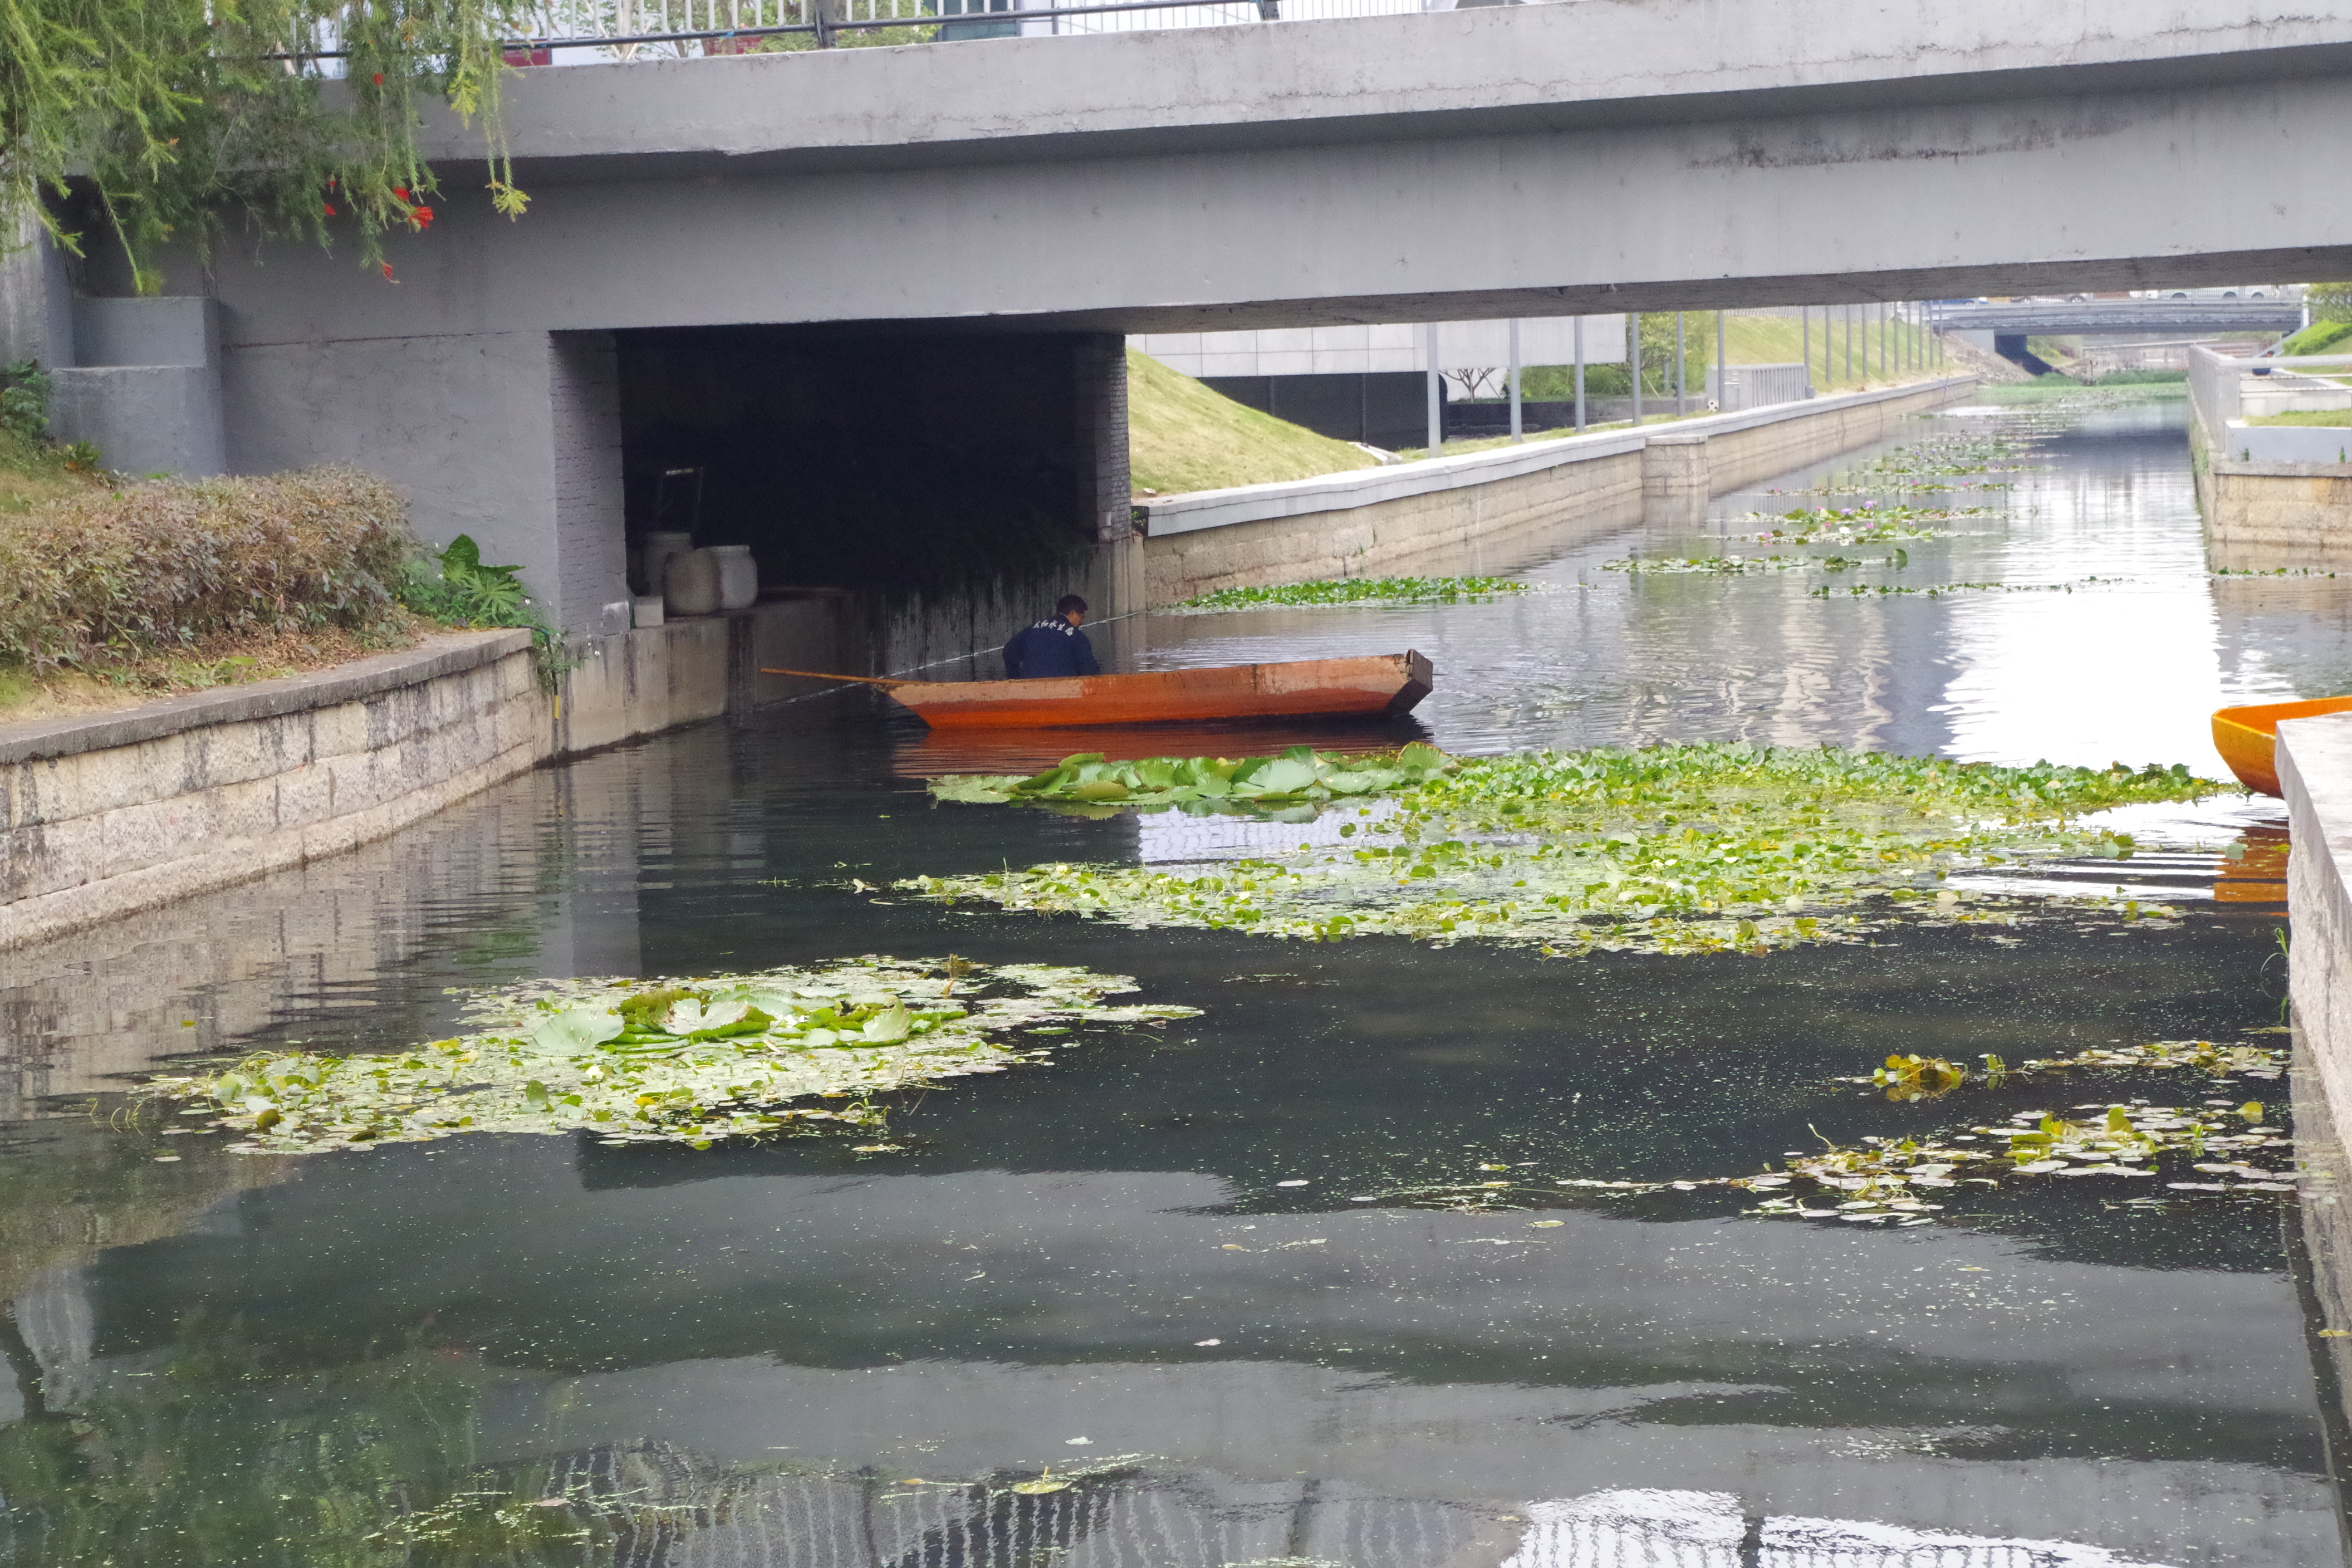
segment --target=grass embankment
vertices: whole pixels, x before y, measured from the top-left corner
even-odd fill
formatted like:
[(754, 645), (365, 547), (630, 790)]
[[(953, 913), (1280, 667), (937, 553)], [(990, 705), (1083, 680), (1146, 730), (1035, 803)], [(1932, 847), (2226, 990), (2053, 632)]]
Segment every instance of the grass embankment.
[(2321, 321), (2286, 339), (2279, 347), (2280, 354), (2286, 356), (2352, 353), (2352, 321)]
[(1307, 478), (1375, 466), (1379, 459), (1356, 446), (1315, 433), (1227, 398), (1157, 360), (1132, 350), (1128, 353), (1131, 482), (1139, 494), (1168, 494)]
[(2342, 409), (2290, 411), (2274, 415), (2250, 417), (2245, 423), (2254, 426), (2284, 426), (2315, 427), (2331, 427), (2352, 426), (2352, 408)]

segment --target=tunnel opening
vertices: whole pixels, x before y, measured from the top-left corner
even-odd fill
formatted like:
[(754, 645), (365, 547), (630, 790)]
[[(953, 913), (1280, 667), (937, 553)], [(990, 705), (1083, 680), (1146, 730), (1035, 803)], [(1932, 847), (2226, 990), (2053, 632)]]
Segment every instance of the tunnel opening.
[[(625, 527), (633, 552), (658, 528), (692, 531), (698, 544), (750, 546), (763, 586), (936, 593), (997, 578), (1028, 579), (1084, 565), (1101, 531), (1095, 501), (1101, 442), (1086, 416), (1087, 351), (1098, 334), (1061, 333), (934, 336), (752, 327), (620, 332)], [(640, 592), (659, 591), (639, 576)]]

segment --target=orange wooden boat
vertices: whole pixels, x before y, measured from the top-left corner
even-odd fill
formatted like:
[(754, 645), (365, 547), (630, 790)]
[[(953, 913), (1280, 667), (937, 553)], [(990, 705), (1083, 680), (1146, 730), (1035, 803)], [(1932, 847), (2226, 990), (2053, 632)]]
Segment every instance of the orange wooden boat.
[(827, 676), (807, 671), (763, 669), (762, 673), (852, 680), (877, 686), (935, 728), (1021, 729), (1254, 719), (1396, 715), (1408, 712), (1431, 692), (1435, 674), (1429, 661), (1416, 651), (1401, 654), (1072, 678), (962, 682), (934, 682)]
[(2215, 747), (2234, 775), (2252, 791), (2276, 797), (2281, 795), (2274, 754), (2277, 726), (2281, 721), (2352, 710), (2352, 695), (2326, 699), (2227, 708), (2215, 711), (2211, 722)]

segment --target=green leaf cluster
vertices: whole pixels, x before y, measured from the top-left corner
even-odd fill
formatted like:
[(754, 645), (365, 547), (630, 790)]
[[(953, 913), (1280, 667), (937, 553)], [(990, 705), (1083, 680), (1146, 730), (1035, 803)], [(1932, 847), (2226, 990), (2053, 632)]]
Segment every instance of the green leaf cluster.
[[(1314, 940), (1386, 932), (1444, 943), (1475, 938), (1569, 952), (1622, 949), (1665, 952), (1756, 952), (1804, 942), (1860, 941), (1884, 914), (1904, 908), (1944, 923), (2015, 924), (2029, 905), (1942, 887), (1951, 873), (2046, 858), (2127, 858), (2135, 847), (2129, 836), (2077, 819), (2115, 805), (2203, 798), (2232, 788), (2176, 768), (2007, 767), (1856, 752), (1705, 743), (1455, 759), (1363, 805), (1334, 795), (1357, 816), (1339, 829), (1344, 847), (1181, 867), (1050, 864), (1016, 871), (912, 878), (898, 885), (927, 898), (1106, 918), (1131, 927), (1191, 926)], [(2089, 900), (2134, 921), (2168, 919), (2169, 911), (2126, 900)], [(1019, 798), (1004, 788), (955, 798)], [(1143, 779), (1152, 763), (1119, 764)]]
[(398, 585), (400, 601), (410, 610), (447, 626), (465, 627), (502, 626), (531, 630), (542, 683), (549, 688), (571, 663), (563, 654), (561, 636), (525, 592), (517, 565), (488, 565), (481, 561), (478, 542), (461, 532), (437, 555), (409, 561)]
[(1482, 602), (1504, 595), (1530, 591), (1531, 584), (1512, 579), (1483, 576), (1448, 577), (1393, 577), (1327, 579), (1274, 585), (1223, 588), (1193, 597), (1174, 607), (1177, 611), (1206, 612), (1282, 606), (1326, 606), (1371, 605), (1416, 605)]
[(1035, 775), (948, 775), (930, 781), (931, 794), (942, 800), (978, 804), (1024, 804), (1063, 808), (1181, 810), (1189, 814), (1279, 815), (1346, 798), (1370, 796), (1426, 782), (1454, 764), (1436, 748), (1414, 742), (1391, 755), (1338, 755), (1298, 745), (1276, 757), (1233, 759), (1204, 757), (1108, 761), (1100, 752), (1078, 753)]
[[(158, 290), (162, 253), (177, 246), (205, 258), (234, 214), (264, 234), (355, 240), (364, 264), (379, 263), (384, 237), (429, 227), (439, 181), (415, 145), (423, 104), (433, 100), (483, 121), (490, 199), (496, 210), (519, 216), (527, 200), (512, 183), (500, 127), (501, 42), (531, 30), (531, 8), (517, 0), (383, 0), (364, 5), (310, 0), (0, 0), (0, 235), (12, 238), (35, 223), (77, 251), (89, 223), (110, 230), (128, 255), (141, 293)], [(331, 79), (321, 51), (340, 51), (340, 80)]]
[(1041, 1059), (1037, 1046), (1006, 1037), (1046, 1025), (1149, 1024), (1197, 1011), (1164, 1005), (1107, 1005), (1101, 998), (1138, 988), (1130, 978), (1046, 965), (974, 966), (961, 960), (907, 962), (878, 957), (680, 982), (578, 981), (534, 984), (478, 994), (467, 1012), (473, 1032), (390, 1055), (257, 1055), (215, 1074), (152, 1079), (143, 1092), (215, 1111), (215, 1126), (246, 1135), (244, 1152), (302, 1152), (429, 1140), (468, 1131), (592, 1132), (609, 1144), (659, 1142), (705, 1148), (719, 1140), (880, 1123), (875, 1094)]

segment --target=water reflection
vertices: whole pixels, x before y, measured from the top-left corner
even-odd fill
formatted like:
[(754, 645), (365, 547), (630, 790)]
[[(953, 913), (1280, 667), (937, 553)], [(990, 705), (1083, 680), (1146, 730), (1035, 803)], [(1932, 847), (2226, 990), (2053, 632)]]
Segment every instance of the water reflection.
[[(959, 752), (856, 697), (683, 732), (522, 778), (381, 845), (11, 958), (4, 1005), (16, 1097), (0, 1152), (0, 1562), (795, 1563), (1486, 1568), (1628, 1563), (2316, 1563), (2339, 1562), (2326, 1388), (2273, 1206), (2215, 1196), (2158, 1215), (2072, 1188), (1968, 1195), (1944, 1225), (1910, 1230), (1744, 1219), (1721, 1190), (1466, 1214), (1351, 1200), (1502, 1167), (1517, 1178), (1672, 1179), (1750, 1170), (1791, 1150), (2059, 1108), (2078, 1092), (2021, 1084), (1905, 1105), (1836, 1082), (1894, 1051), (2018, 1059), (2133, 1038), (2226, 1037), (2275, 1017), (2272, 909), (2213, 897), (2214, 857), (2151, 855), (2130, 874), (2192, 915), (2166, 932), (2053, 924), (2011, 944), (1899, 925), (1880, 944), (1747, 959), (1578, 961), (1379, 942), (1313, 946), (1014, 919), (848, 896), (845, 882), (1053, 859), (1189, 858), (1295, 843), (1328, 826), (934, 808), (908, 776), (932, 762), (1019, 768), (1086, 746), (1034, 737)], [(2171, 416), (2123, 410), (2054, 443), (2007, 505), (1872, 581), (2117, 573), (2132, 585), (2042, 596), (1818, 600), (1801, 578), (1627, 578), (1600, 566), (1631, 548), (1713, 550), (1765, 493), (1726, 500), (1706, 540), (1610, 540), (1534, 568), (1550, 591), (1498, 605), (1154, 619), (1156, 658), (1202, 661), (1420, 647), (1447, 677), (1418, 720), (1453, 749), (1701, 736), (2042, 754), (2071, 742), (2207, 765), (2131, 661), (2069, 649), (2072, 625), (2139, 638), (2228, 696), (2317, 689), (2348, 670), (2343, 598), (2327, 580), (2205, 583)], [(1207, 1010), (1196, 1025), (1094, 1047), (903, 1109), (887, 1157), (819, 1141), (695, 1153), (517, 1137), (280, 1162), (228, 1156), (210, 1138), (26, 1113), (39, 1094), (89, 1095), (171, 1049), (388, 1047), (451, 1031), (451, 986), (574, 973), (698, 973), (863, 952), (1088, 963)], [(2243, 842), (2249, 889), (2269, 853), (2259, 818), (2210, 807), (2180, 833)], [(2200, 1093), (2153, 1073), (2083, 1088), (2084, 1099)], [(2036, 679), (2105, 705), (2090, 728), (2025, 690)], [(364, 1539), (400, 1516), (449, 1521), (440, 1538)], [(1015, 1492), (1050, 1467), (1066, 1490)]]

